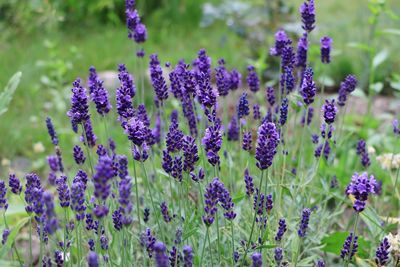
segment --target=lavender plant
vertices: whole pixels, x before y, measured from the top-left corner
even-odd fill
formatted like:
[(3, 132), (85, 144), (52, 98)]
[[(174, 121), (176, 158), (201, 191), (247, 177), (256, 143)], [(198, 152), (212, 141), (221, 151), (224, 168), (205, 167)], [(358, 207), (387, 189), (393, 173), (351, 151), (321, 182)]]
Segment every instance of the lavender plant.
[[(78, 78), (72, 83), (70, 108), (67, 113), (76, 142), (72, 148), (62, 147), (64, 135), (57, 135), (57, 128), (49, 117), (45, 122), (55, 154), (47, 156), (49, 177), (41, 179), (36, 173), (27, 174), (22, 181), (12, 172), (8, 182), (0, 180), (0, 210), (4, 216), (1, 257), (7, 253), (22, 266), (34, 266), (36, 262), (46, 266), (327, 266), (338, 260), (345, 266), (369, 259), (380, 266), (398, 262), (395, 245), (386, 236), (391, 229), (375, 214), (376, 198), (370, 195), (381, 193), (382, 187), (372, 174), (375, 169), (364, 140), (359, 140), (356, 151), (368, 172), (359, 173), (360, 164), (346, 165), (353, 174), (350, 179), (339, 170), (343, 167), (340, 153), (342, 135), (336, 134), (335, 125), (346, 114), (339, 111), (356, 87), (357, 79), (351, 74), (341, 83), (337, 102), (333, 99), (323, 101), (317, 93), (319, 85), (307, 56), (312, 33), (316, 25), (314, 0), (307, 0), (299, 7), (303, 30), (295, 52), (290, 35), (279, 29), (275, 36), (276, 42), (270, 50), (272, 55), (280, 58), (280, 75), (274, 87), (266, 86), (264, 97), (259, 94), (264, 85), (254, 65), (247, 67), (246, 86), (242, 87), (241, 74), (221, 59), (215, 69), (205, 49), (200, 50), (190, 65), (180, 60), (173, 68), (168, 62), (166, 70), (156, 53), (149, 56), (150, 89), (144, 85), (144, 74), (131, 74), (123, 63), (118, 66), (119, 85), (115, 92), (109, 91), (98, 78), (95, 67), (90, 67), (86, 90), (83, 79)], [(23, 202), (29, 237), (29, 257), (22, 257), (15, 238), (22, 227), (7, 225), (7, 210), (17, 201)], [(128, 37), (142, 46), (148, 35), (132, 0), (126, 0)], [(325, 36), (321, 41), (321, 59), (323, 63), (330, 63), (331, 38)], [(338, 217), (346, 220), (354, 213), (353, 227), (336, 223)], [(138, 48), (137, 66), (144, 66), (144, 50)], [(32, 241), (38, 239), (40, 258), (34, 258)], [(154, 90), (153, 106), (146, 105), (143, 99)], [(377, 248), (374, 254), (365, 244), (372, 245), (374, 239)], [(395, 120), (393, 137), (398, 139), (398, 124)], [(114, 140), (116, 130), (124, 137)], [(360, 224), (372, 229), (371, 233), (364, 231)], [(313, 119), (319, 109), (320, 121)], [(141, 88), (140, 95), (136, 94), (136, 87)], [(336, 235), (340, 236), (343, 243), (337, 241)], [(180, 110), (175, 109), (179, 102)]]

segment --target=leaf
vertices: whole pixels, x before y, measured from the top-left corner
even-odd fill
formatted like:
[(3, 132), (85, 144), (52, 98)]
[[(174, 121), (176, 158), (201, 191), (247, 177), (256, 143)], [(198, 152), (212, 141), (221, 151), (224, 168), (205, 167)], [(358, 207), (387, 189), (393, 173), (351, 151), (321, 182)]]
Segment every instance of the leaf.
[(378, 83), (371, 84), (370, 87), (374, 92), (378, 94), (379, 93), (383, 90), (383, 83), (381, 82), (376, 82)]
[(374, 68), (378, 67), (381, 64), (387, 59), (389, 54), (388, 52), (389, 51), (385, 49), (385, 50), (380, 51), (378, 54), (377, 53), (373, 59), (372, 63), (372, 67)]
[[(340, 255), (341, 250), (345, 240), (349, 234), (349, 232), (336, 232), (322, 239), (322, 245), (325, 245), (324, 246), (321, 250), (325, 252), (332, 253), (338, 255)], [(359, 244), (357, 255), (362, 258), (367, 258), (369, 257), (369, 253), (368, 253), (371, 246), (370, 242), (366, 241), (362, 236), (358, 236), (358, 246)]]
[(400, 37), (400, 29), (387, 28), (389, 29), (385, 29), (380, 32), (383, 34), (388, 34), (399, 35)]
[(400, 81), (391, 81), (390, 84), (391, 87), (396, 90), (400, 91)]
[(4, 244), (0, 250), (0, 259), (3, 259), (8, 251), (12, 248), (11, 247), (15, 240), (17, 235), (22, 227), (28, 222), (29, 218), (30, 217), (26, 217), (22, 219), (12, 228), (12, 229), (6, 243)]
[(355, 48), (365, 51), (369, 52), (373, 50), (373, 48), (372, 48), (366, 44), (362, 43), (354, 42), (352, 42), (347, 44), (350, 47)]
[(379, 234), (383, 229), (381, 222), (382, 222), (377, 213), (372, 207), (368, 206), (365, 209), (360, 215), (361, 218), (368, 227), (368, 228), (372, 235)]
[(240, 201), (246, 197), (246, 194), (238, 194), (240, 195), (235, 195), (232, 199), (232, 201), (236, 204), (240, 202)]
[(20, 81), (21, 76), (22, 74), (21, 72), (17, 72), (17, 73), (13, 75), (6, 86), (4, 90), (0, 95), (0, 115), (1, 115), (7, 111), (9, 104), (11, 101), (13, 97), (13, 95)]

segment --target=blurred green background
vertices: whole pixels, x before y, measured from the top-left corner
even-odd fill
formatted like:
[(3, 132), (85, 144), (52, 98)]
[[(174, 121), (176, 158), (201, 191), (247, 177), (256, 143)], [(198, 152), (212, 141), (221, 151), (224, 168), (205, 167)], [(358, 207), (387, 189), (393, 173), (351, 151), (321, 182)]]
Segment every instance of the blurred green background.
[[(44, 122), (46, 116), (51, 115), (61, 135), (70, 135), (70, 126), (65, 113), (68, 108), (70, 85), (77, 76), (86, 78), (89, 66), (94, 65), (99, 72), (117, 69), (117, 63), (125, 63), (132, 73), (135, 68), (135, 44), (127, 38), (127, 31), (124, 24), (124, 0), (1, 0), (0, 8), (0, 89), (4, 87), (11, 76), (19, 70), (23, 73), (21, 82), (7, 113), (1, 117), (0, 157), (3, 169), (9, 165), (8, 160), (20, 157), (33, 159), (38, 169), (44, 164), (45, 148), (49, 145)], [(219, 57), (225, 58), (229, 67), (236, 67), (243, 72), (249, 63), (256, 65), (266, 82), (274, 78), (274, 70), (270, 68), (272, 60), (267, 55), (274, 38), (274, 33), (280, 28), (287, 30), (294, 39), (300, 31), (298, 9), (302, 0), (281, 1), (275, 0), (137, 0), (138, 9), (148, 29), (148, 39), (144, 46), (146, 54), (159, 53), (160, 59), (175, 64), (181, 57), (190, 62), (200, 48), (206, 48), (215, 63)], [(355, 0), (351, 1), (333, 0), (316, 1), (317, 17), (317, 29), (312, 33), (311, 40), (310, 57), (316, 59), (319, 55), (319, 39), (326, 34), (334, 39), (333, 63), (327, 69), (320, 65), (314, 66), (318, 76), (324, 75), (327, 84), (333, 93), (343, 77), (350, 73), (356, 74), (361, 81), (361, 89), (367, 92), (370, 87), (376, 93), (395, 96), (400, 88), (400, 62), (397, 55), (400, 48), (400, 5), (398, 0)], [(372, 82), (368, 74), (374, 57), (377, 61)]]

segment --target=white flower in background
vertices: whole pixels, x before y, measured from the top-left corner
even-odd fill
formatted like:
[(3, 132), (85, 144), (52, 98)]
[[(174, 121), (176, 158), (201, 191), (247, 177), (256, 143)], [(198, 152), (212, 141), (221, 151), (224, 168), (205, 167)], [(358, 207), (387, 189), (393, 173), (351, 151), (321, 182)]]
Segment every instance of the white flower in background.
[(387, 170), (394, 169), (398, 169), (400, 166), (400, 154), (386, 153), (376, 157), (376, 160), (380, 163), (382, 168)]
[(389, 252), (390, 250), (390, 254), (391, 252), (393, 256), (398, 257), (400, 256), (400, 235), (398, 234), (394, 235), (391, 233), (390, 232), (387, 236), (388, 241), (390, 245)]
[(40, 142), (33, 144), (33, 149), (34, 153), (41, 153), (45, 151), (45, 149), (44, 145)]
[(4, 157), (1, 161), (1, 165), (4, 167), (10, 166), (11, 163), (9, 159), (5, 158)]
[(372, 146), (368, 146), (368, 154), (373, 155), (377, 152), (376, 151), (374, 147)]

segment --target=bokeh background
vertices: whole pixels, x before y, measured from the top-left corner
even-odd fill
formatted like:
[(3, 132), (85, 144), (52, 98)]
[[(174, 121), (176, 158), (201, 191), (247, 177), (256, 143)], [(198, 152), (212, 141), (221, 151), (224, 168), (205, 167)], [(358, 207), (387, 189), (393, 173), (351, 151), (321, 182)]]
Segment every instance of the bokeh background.
[[(24, 172), (31, 169), (41, 170), (45, 164), (46, 147), (50, 147), (44, 122), (46, 116), (51, 115), (61, 136), (62, 145), (68, 145), (73, 142), (72, 133), (65, 113), (68, 108), (71, 84), (76, 77), (86, 78), (89, 66), (94, 65), (105, 78), (115, 72), (119, 63), (125, 63), (130, 71), (135, 72), (135, 44), (127, 38), (127, 31), (125, 27), (124, 0), (0, 0), (0, 91), (15, 72), (22, 71), (22, 79), (7, 112), (1, 116), (0, 131), (0, 174), (4, 174), (11, 168)], [(137, 5), (142, 18), (148, 29), (148, 40), (144, 46), (147, 56), (157, 52), (162, 62), (170, 61), (173, 65), (182, 58), (190, 62), (200, 48), (206, 48), (215, 63), (220, 56), (226, 59), (229, 68), (235, 67), (244, 73), (247, 64), (254, 64), (267, 84), (276, 78), (276, 70), (271, 67), (272, 60), (267, 53), (274, 40), (274, 32), (283, 27), (295, 37), (301, 32), (298, 11), (301, 0), (138, 0)], [(311, 38), (310, 58), (319, 57), (319, 39), (324, 35), (330, 35), (334, 41), (333, 60), (329, 67), (315, 66), (316, 75), (326, 86), (329, 93), (335, 93), (342, 79), (349, 73), (353, 73), (359, 77), (360, 85), (356, 93), (358, 97), (365, 97), (368, 93), (395, 100), (400, 92), (400, 61), (398, 55), (400, 48), (400, 2), (396, 0), (351, 0), (326, 0), (316, 1), (317, 17), (317, 27)], [(396, 101), (388, 101), (389, 105), (399, 105)], [(114, 86), (110, 78), (110, 87)]]

